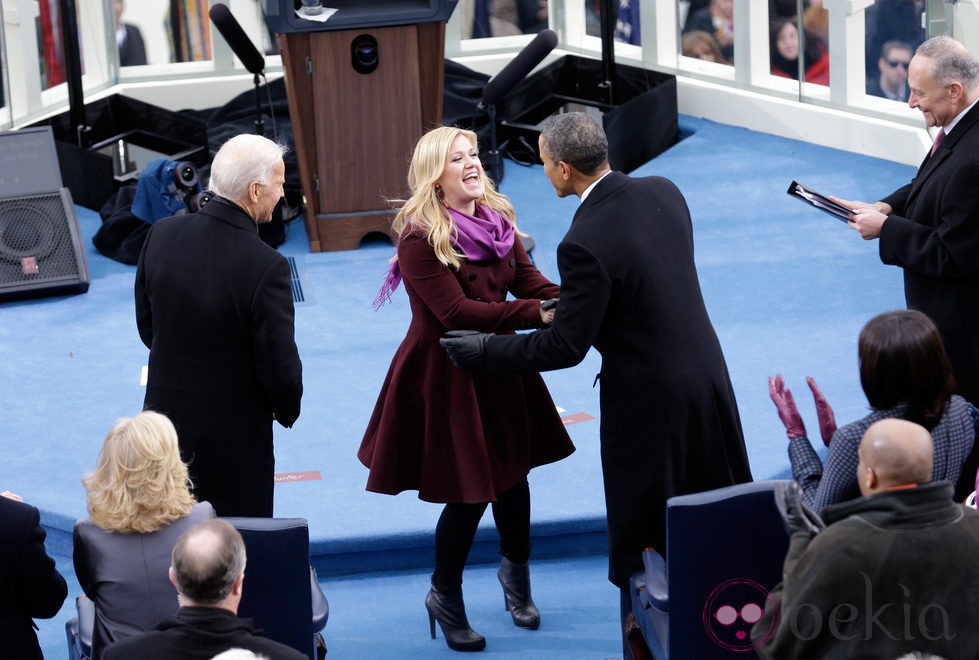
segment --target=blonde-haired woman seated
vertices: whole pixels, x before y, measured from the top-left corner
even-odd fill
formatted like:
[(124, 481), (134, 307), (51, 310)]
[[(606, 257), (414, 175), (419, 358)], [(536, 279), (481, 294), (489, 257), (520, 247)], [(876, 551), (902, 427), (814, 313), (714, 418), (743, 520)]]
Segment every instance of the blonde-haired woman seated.
[(177, 594), (168, 577), (171, 551), (180, 534), (200, 521), (215, 517), (214, 509), (207, 503), (197, 503), (191, 493), (187, 467), (180, 459), (176, 430), (168, 418), (156, 412), (144, 411), (135, 416), (117, 421), (104, 440), (95, 471), (82, 479), (86, 489), (89, 518), (75, 524), (73, 560), (77, 578), (86, 595), (94, 602), (96, 611), (92, 645), (93, 658), (97, 659), (107, 644), (130, 635), (154, 628), (159, 621), (173, 615), (178, 607)]

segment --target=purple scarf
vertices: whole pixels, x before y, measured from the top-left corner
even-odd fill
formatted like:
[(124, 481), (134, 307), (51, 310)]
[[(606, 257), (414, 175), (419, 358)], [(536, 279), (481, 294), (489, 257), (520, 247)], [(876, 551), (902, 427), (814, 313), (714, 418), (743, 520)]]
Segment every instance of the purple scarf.
[[(482, 261), (502, 258), (514, 247), (515, 231), (513, 224), (500, 213), (477, 203), (475, 216), (471, 216), (453, 209), (446, 209), (457, 231), (451, 240), (452, 245), (469, 261)], [(374, 310), (378, 309), (389, 300), (401, 281), (402, 277), (397, 259), (391, 262), (383, 284), (373, 302)]]

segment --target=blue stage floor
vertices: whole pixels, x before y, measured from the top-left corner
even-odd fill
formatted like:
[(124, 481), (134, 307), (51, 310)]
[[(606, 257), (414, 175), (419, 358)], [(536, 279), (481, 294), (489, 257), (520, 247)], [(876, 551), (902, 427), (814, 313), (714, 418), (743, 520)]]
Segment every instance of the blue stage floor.
[[(687, 197), (694, 223), (696, 256), (705, 298), (726, 356), (739, 403), (753, 472), (757, 480), (786, 474), (785, 435), (767, 393), (767, 376), (780, 370), (796, 393), (804, 419), (815, 429), (815, 415), (803, 381), (807, 374), (817, 378), (841, 423), (863, 415), (867, 407), (857, 375), (856, 340), (860, 328), (874, 314), (904, 306), (900, 270), (880, 264), (876, 242), (865, 242), (845, 225), (785, 195), (793, 178), (825, 193), (856, 199), (877, 199), (911, 179), (910, 167), (682, 116), (683, 141), (632, 174), (659, 174), (673, 179)], [(431, 560), (431, 534), (441, 507), (419, 501), (413, 492), (391, 497), (365, 492), (367, 472), (356, 459), (356, 451), (390, 359), (408, 324), (408, 305), (403, 289), (380, 312), (370, 309), (393, 248), (384, 242), (368, 242), (357, 251), (311, 254), (299, 220), (291, 225), (282, 252), (296, 260), (307, 301), (297, 304), (297, 339), (304, 365), (305, 391), (302, 416), (292, 430), (276, 429), (277, 473), (319, 472), (321, 479), (285, 481), (276, 486), (276, 516), (308, 518), (314, 559), (323, 576), (398, 569), (414, 595)], [(0, 304), (0, 390), (2, 454), (0, 490), (10, 489), (41, 509), (52, 551), (70, 557), (70, 532), (75, 519), (86, 515), (81, 476), (93, 468), (104, 435), (115, 419), (139, 412), (144, 394), (139, 378), (148, 354), (136, 335), (131, 294), (135, 269), (95, 253), (90, 240), (100, 222), (97, 213), (79, 208), (78, 218), (87, 246), (92, 282), (88, 294)], [(591, 387), (600, 359), (593, 351), (579, 367), (544, 375), (556, 403), (568, 414), (593, 417), (568, 426), (577, 450), (570, 458), (531, 473), (534, 545), (538, 557), (594, 555), (604, 549), (604, 506), (598, 446), (598, 390)], [(556, 199), (540, 167), (525, 168), (508, 161), (501, 190), (514, 200), (520, 227), (535, 238), (534, 260), (545, 275), (556, 279), (555, 250), (576, 207), (576, 198)], [(493, 531), (481, 528), (473, 562), (494, 560)], [(415, 626), (423, 636), (426, 624), (419, 595)], [(590, 571), (588, 579), (604, 580), (604, 568)]]

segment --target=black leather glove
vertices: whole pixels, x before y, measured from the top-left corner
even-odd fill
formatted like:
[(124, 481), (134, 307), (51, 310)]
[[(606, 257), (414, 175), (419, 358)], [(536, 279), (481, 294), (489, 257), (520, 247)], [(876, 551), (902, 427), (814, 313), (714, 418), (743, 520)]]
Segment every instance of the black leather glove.
[(460, 368), (475, 368), (484, 366), (486, 362), (485, 347), (491, 334), (468, 330), (453, 330), (445, 333), (440, 340), (440, 344), (447, 352), (454, 365)]
[(777, 485), (774, 493), (776, 505), (785, 523), (786, 530), (790, 535), (798, 531), (804, 531), (813, 535), (824, 529), (826, 525), (817, 513), (811, 509), (804, 499), (803, 494), (797, 482), (792, 480), (784, 484)]
[(554, 297), (553, 299), (549, 299), (541, 302), (540, 306), (541, 310), (546, 311), (556, 307), (558, 305), (559, 299)]

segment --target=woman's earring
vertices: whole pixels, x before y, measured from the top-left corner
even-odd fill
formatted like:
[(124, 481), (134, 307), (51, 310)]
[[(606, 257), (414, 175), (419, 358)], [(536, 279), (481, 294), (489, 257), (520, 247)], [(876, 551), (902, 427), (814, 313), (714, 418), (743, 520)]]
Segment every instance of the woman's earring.
[(434, 189), (435, 187), (435, 193), (438, 200), (444, 204), (445, 193), (444, 192), (439, 184), (435, 184)]

